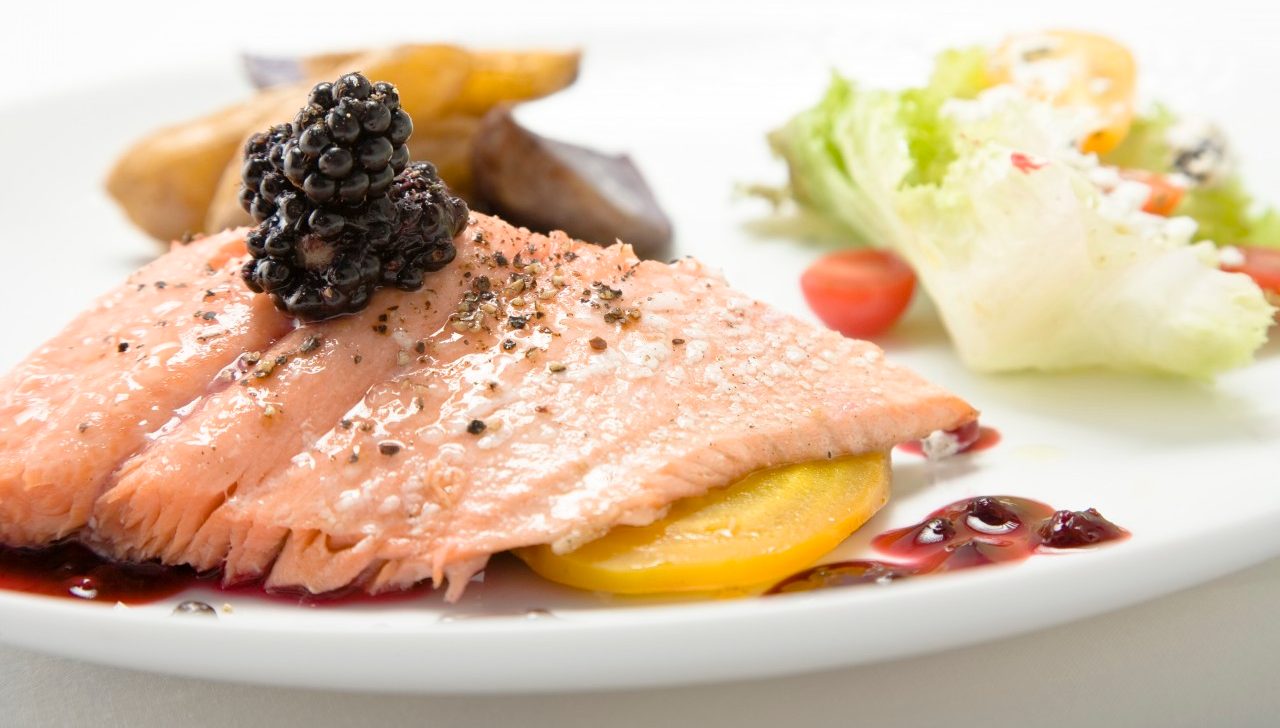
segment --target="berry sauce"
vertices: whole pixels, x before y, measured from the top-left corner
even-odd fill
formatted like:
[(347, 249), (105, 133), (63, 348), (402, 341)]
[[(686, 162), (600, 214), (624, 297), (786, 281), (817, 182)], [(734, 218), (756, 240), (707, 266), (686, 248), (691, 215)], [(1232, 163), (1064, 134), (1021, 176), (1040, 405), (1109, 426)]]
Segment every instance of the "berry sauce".
[(109, 562), (82, 545), (71, 542), (66, 542), (36, 550), (0, 548), (0, 588), (36, 594), (112, 604), (118, 601), (128, 604), (137, 604), (157, 601), (181, 592), (197, 582), (197, 575), (190, 568), (175, 568), (152, 564), (120, 564)]
[(1039, 501), (1010, 496), (983, 496), (953, 503), (935, 511), (919, 523), (882, 533), (872, 540), (873, 547), (893, 561), (859, 560), (817, 566), (791, 576), (771, 588), (769, 594), (789, 593), (831, 587), (883, 583), (930, 574), (1022, 561), (1037, 553), (1086, 547), (1127, 538), (1129, 533), (1108, 520), (1093, 508), (1082, 511), (1057, 510)]
[(223, 586), (215, 573), (201, 574), (188, 567), (172, 567), (153, 563), (133, 564), (117, 562), (104, 558), (81, 544), (69, 541), (36, 550), (0, 547), (0, 589), (113, 605), (118, 602), (130, 605), (154, 603), (197, 587), (213, 590), (227, 596), (264, 598), (311, 607), (372, 602), (382, 603), (415, 597), (431, 590), (429, 585), (382, 595), (369, 595), (358, 589), (350, 588), (321, 595), (285, 590), (267, 590), (259, 581)]
[[(920, 523), (882, 533), (873, 539), (873, 546), (893, 561), (860, 560), (823, 565), (792, 575), (767, 592), (773, 594), (861, 584), (881, 584), (922, 575), (1024, 560), (1039, 552), (1087, 547), (1127, 538), (1129, 534), (1091, 508), (1084, 511), (1058, 510), (1034, 500), (1008, 496), (986, 496), (953, 503), (930, 514)], [(77, 542), (65, 542), (37, 550), (0, 548), (0, 589), (106, 604), (120, 603), (135, 605), (158, 602), (198, 586), (227, 596), (267, 598), (309, 607), (404, 600), (431, 592), (426, 584), (405, 591), (373, 596), (354, 588), (318, 595), (303, 592), (266, 590), (260, 582), (222, 586), (216, 573), (201, 574), (188, 567), (168, 567), (153, 563), (131, 564), (110, 561)]]
[[(960, 448), (956, 454), (964, 454), (978, 452), (992, 448), (1001, 441), (1001, 435), (994, 427), (980, 426), (975, 422), (950, 432), (960, 439)], [(923, 441), (917, 440), (899, 444), (896, 448), (899, 452), (925, 457)]]

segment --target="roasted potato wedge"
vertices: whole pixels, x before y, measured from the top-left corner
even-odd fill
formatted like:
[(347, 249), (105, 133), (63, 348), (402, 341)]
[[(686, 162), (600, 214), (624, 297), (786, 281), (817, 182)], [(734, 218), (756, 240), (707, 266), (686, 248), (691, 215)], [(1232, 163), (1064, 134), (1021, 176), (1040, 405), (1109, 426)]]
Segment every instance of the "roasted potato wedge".
[(206, 215), (202, 222), (201, 230), (214, 231), (254, 224), (252, 217), (239, 204), (243, 151), (232, 155), (221, 174), (211, 200), (207, 205)]
[(407, 143), (413, 160), (429, 160), (435, 165), (441, 177), (456, 194), (473, 203), (477, 200), (472, 167), (472, 155), (475, 138), (481, 123), (480, 118), (462, 115), (452, 115), (446, 117), (425, 122), (419, 125)]
[(356, 56), (322, 76), (308, 79), (307, 86), (323, 80), (332, 80), (342, 73), (360, 71), (373, 80), (388, 81), (396, 85), (401, 98), (401, 106), (419, 123), (442, 115), (465, 90), (475, 61), (473, 53), (457, 47), (441, 45), (414, 45), (378, 50)]
[(285, 98), (297, 98), (297, 89), (281, 88), (203, 118), (162, 129), (140, 140), (121, 155), (107, 177), (106, 188), (132, 221), (149, 234), (163, 241), (202, 231), (206, 213), (229, 159), (239, 156), (248, 129), (258, 122), (266, 108), (278, 108)]
[(574, 52), (535, 52), (479, 52), (474, 55), (471, 72), (459, 96), (450, 103), (448, 109), (450, 113), (481, 117), (492, 108), (502, 103), (514, 103), (544, 97), (569, 86), (577, 79), (581, 54)]
[(167, 241), (188, 233), (216, 230), (229, 224), (247, 223), (247, 217), (237, 214), (236, 194), (243, 143), (250, 134), (293, 117), (299, 100), (316, 81), (329, 80), (348, 70), (360, 70), (375, 79), (391, 81), (398, 87), (403, 107), (415, 118), (416, 130), (410, 143), (415, 157), (435, 160), (446, 180), (465, 193), (469, 186), (469, 141), (481, 115), (499, 102), (528, 100), (557, 91), (576, 79), (579, 56), (577, 52), (473, 52), (450, 45), (409, 45), (354, 54), (329, 54), (301, 61), (303, 70), (314, 75), (302, 83), (271, 88), (234, 107), (153, 133), (133, 146), (117, 163), (108, 176), (106, 187), (132, 220), (152, 236)]

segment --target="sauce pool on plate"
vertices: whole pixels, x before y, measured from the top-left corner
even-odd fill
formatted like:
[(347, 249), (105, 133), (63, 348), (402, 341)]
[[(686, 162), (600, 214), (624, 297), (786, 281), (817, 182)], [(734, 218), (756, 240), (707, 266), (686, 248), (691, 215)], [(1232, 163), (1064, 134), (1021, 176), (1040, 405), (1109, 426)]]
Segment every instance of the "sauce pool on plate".
[[(815, 566), (783, 580), (766, 593), (777, 594), (870, 583), (886, 583), (905, 578), (1024, 560), (1037, 553), (1086, 547), (1127, 538), (1129, 534), (1092, 508), (1082, 511), (1057, 510), (1039, 501), (1011, 496), (983, 496), (948, 504), (918, 523), (882, 533), (873, 539), (873, 548), (893, 560), (858, 560)], [(66, 542), (38, 550), (0, 548), (0, 589), (108, 604), (121, 603), (133, 605), (157, 602), (198, 586), (229, 595), (266, 597), (310, 607), (412, 598), (429, 592), (429, 585), (372, 597), (354, 588), (323, 595), (264, 590), (259, 582), (220, 587), (216, 574), (200, 574), (187, 567), (120, 563), (105, 559), (80, 543)]]
[(770, 589), (767, 594), (779, 594), (842, 586), (876, 583), (882, 584), (901, 579), (1003, 563), (1020, 562), (1038, 553), (1087, 547), (1127, 538), (1129, 533), (1105, 518), (1095, 509), (1080, 511), (1056, 510), (1040, 501), (1010, 496), (984, 496), (955, 502), (935, 511), (919, 523), (885, 532), (875, 537), (872, 543), (876, 550), (893, 560), (857, 560), (815, 566), (789, 577)]
[(154, 563), (133, 564), (107, 560), (79, 542), (68, 541), (40, 549), (19, 549), (0, 547), (0, 589), (106, 604), (138, 605), (158, 602), (197, 587), (214, 590), (228, 596), (265, 598), (310, 607), (393, 601), (416, 597), (430, 591), (429, 585), (379, 595), (369, 595), (355, 588), (317, 595), (289, 590), (267, 590), (258, 581), (222, 586), (217, 573), (201, 574), (186, 566), (167, 566)]
[[(951, 442), (944, 443), (950, 447), (940, 457), (953, 455), (974, 453), (992, 448), (1001, 442), (1001, 433), (993, 427), (982, 426), (976, 421), (954, 430), (935, 434), (944, 438), (950, 438)], [(914, 440), (899, 444), (895, 449), (901, 452), (934, 459), (929, 450), (928, 440)]]

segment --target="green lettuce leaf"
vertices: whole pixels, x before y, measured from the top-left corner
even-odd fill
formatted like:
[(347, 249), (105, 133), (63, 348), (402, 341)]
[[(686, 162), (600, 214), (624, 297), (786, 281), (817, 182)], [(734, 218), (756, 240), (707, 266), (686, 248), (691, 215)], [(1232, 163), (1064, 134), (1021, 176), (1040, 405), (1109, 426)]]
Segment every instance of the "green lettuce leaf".
[(966, 48), (945, 50), (937, 56), (927, 88), (928, 93), (942, 99), (954, 98), (963, 99), (973, 99), (990, 85), (987, 76), (988, 51), (980, 45)]
[[(854, 83), (834, 73), (826, 94), (815, 108), (794, 118), (787, 127), (769, 135), (770, 145), (790, 163), (790, 192), (805, 207), (847, 231), (853, 244), (873, 244), (891, 234), (896, 222), (879, 215), (888, 201), (881, 197), (866, 199), (884, 189), (886, 179), (904, 179), (910, 184), (936, 184), (955, 157), (953, 145), (954, 128), (940, 113), (942, 105), (951, 98), (973, 99), (986, 87), (984, 48), (946, 50), (938, 57), (928, 86), (899, 93), (857, 89)], [(849, 158), (869, 163), (864, 169), (848, 169), (844, 165)], [(906, 158), (900, 160), (896, 146), (905, 142)]]
[(1105, 164), (1122, 168), (1144, 170), (1160, 174), (1166, 174), (1172, 171), (1173, 153), (1166, 139), (1169, 130), (1178, 120), (1172, 111), (1162, 104), (1156, 104), (1148, 113), (1137, 115), (1133, 120), (1129, 132), (1118, 146), (1101, 157), (1101, 161)]
[(1198, 223), (1197, 239), (1209, 240), (1221, 245), (1240, 244), (1280, 247), (1280, 215), (1273, 206), (1257, 210), (1258, 204), (1247, 191), (1238, 175), (1210, 186), (1189, 189), (1174, 214), (1189, 216)]

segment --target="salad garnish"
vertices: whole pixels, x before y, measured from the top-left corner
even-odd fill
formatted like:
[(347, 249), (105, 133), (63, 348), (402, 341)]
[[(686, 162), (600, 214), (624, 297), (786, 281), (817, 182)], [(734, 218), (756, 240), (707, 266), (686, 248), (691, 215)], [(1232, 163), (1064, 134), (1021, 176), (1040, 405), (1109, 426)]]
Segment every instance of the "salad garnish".
[(1094, 367), (1205, 377), (1248, 362), (1265, 339), (1275, 311), (1257, 280), (1222, 269), (1220, 246), (1280, 246), (1280, 221), (1273, 210), (1258, 211), (1231, 167), (1223, 136), (1211, 127), (1186, 125), (1161, 108), (1148, 115), (1133, 115), (1134, 64), (1128, 50), (1114, 41), (1086, 33), (1055, 31), (1012, 38), (993, 50), (975, 48), (943, 52), (927, 85), (902, 91), (873, 90), (836, 74), (823, 98), (770, 135), (769, 142), (789, 166), (788, 196), (805, 212), (835, 225), (849, 245), (889, 248), (907, 260), (934, 302), (963, 362), (977, 371), (1058, 370)]

